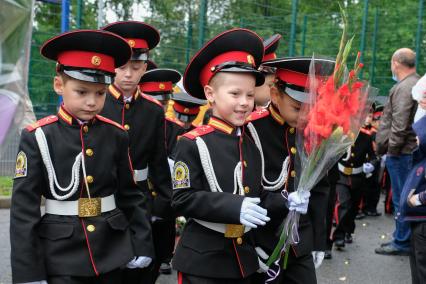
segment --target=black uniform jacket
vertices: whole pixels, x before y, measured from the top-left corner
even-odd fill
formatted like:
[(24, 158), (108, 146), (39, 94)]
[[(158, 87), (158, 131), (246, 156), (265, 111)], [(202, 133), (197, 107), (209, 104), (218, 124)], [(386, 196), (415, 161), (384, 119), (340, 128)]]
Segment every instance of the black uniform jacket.
[(184, 123), (183, 123), (176, 118), (166, 117), (165, 125), (166, 127), (166, 139), (167, 143), (166, 144), (167, 154), (173, 161), (175, 147), (177, 143), (178, 138), (186, 132), (187, 132), (184, 127)]
[[(262, 146), (265, 163), (265, 176), (268, 180), (273, 181), (277, 179), (282, 169), (283, 163), (287, 156), (290, 156), (290, 165), (287, 181), (283, 187), (269, 193), (275, 196), (276, 201), (281, 203), (283, 198), (281, 192), (284, 188), (289, 192), (294, 192), (294, 179), (297, 173), (294, 168), (294, 163), (297, 152), (295, 144), (296, 129), (288, 125), (282, 118), (274, 107), (271, 104), (268, 109), (257, 110), (250, 115), (248, 122), (253, 124), (259, 137)], [(324, 250), (326, 237), (325, 228), (325, 216), (328, 193), (328, 186), (317, 186), (311, 190), (311, 195), (307, 214), (301, 214), (299, 222), (299, 235), (300, 239), (299, 244), (293, 246), (292, 248), (297, 256), (305, 255), (314, 250)], [(256, 245), (260, 246), (269, 254), (271, 254), (279, 239), (280, 227), (288, 212), (286, 205), (281, 205), (281, 213), (272, 215), (272, 219), (266, 226), (262, 227), (255, 231), (256, 241)], [(267, 205), (266, 209), (271, 210)]]
[[(244, 195), (233, 194), (234, 188), (234, 169), (241, 160), (243, 167), (242, 180), (245, 197), (259, 197), (263, 200), (261, 185), (261, 168), (259, 152), (254, 143), (243, 128), (237, 129), (216, 117), (212, 117), (207, 125), (201, 126), (183, 135), (177, 143), (173, 179), (173, 196), (172, 205), (178, 216), (184, 216), (188, 219), (173, 259), (173, 267), (179, 271), (188, 274), (207, 277), (236, 279), (246, 277), (254, 273), (258, 268), (258, 261), (254, 247), (252, 231), (247, 232), (242, 238), (225, 238), (223, 234), (205, 227), (196, 222), (192, 218), (210, 222), (228, 224), (240, 224), (240, 212)], [(212, 192), (209, 186), (201, 163), (199, 151), (196, 142), (197, 138), (203, 140), (207, 146), (217, 180), (223, 192)], [(237, 134), (241, 130), (241, 135)]]
[[(121, 126), (105, 118), (98, 116), (81, 126), (62, 106), (57, 116), (49, 116), (24, 129), (22, 133), (18, 156), (20, 160), (15, 177), (13, 188), (10, 226), (12, 274), (14, 283), (35, 281), (47, 279), (47, 275), (64, 275), (91, 276), (110, 271), (124, 265), (134, 256), (153, 256), (151, 231), (146, 209), (146, 199), (133, 180), (128, 151), (128, 135)], [(91, 198), (115, 195), (117, 208), (96, 217), (79, 218), (78, 216), (69, 216), (46, 214), (41, 217), (40, 206), (42, 196), (48, 199), (55, 199), (50, 190), (47, 172), (35, 136), (35, 130), (41, 126), (47, 141), (51, 159), (59, 185), (64, 187), (71, 183), (71, 170), (77, 155), (83, 151)], [(80, 169), (80, 185), (78, 191), (65, 200), (72, 201), (88, 195), (84, 185), (82, 169)], [(55, 185), (56, 194), (64, 195)]]
[[(137, 91), (130, 102), (124, 102), (122, 92), (114, 85), (110, 85), (108, 91), (102, 115), (118, 123), (128, 130), (130, 141), (130, 154), (134, 170), (141, 170), (148, 167), (150, 180), (157, 191), (151, 191), (147, 195), (150, 200), (150, 206), (152, 209), (152, 215), (162, 217), (166, 217), (170, 215), (171, 190), (171, 179), (170, 172), (167, 160), (165, 130), (165, 118), (162, 106), (159, 102), (149, 96)], [(147, 179), (143, 181), (138, 181), (138, 184), (145, 193), (148, 189)], [(153, 209), (153, 199), (156, 205)]]
[[(374, 128), (361, 128), (358, 136), (354, 144), (351, 146), (350, 155), (351, 156), (347, 157), (347, 153), (339, 160), (339, 164), (340, 164), (347, 168), (358, 168), (363, 167), (363, 163), (369, 162), (373, 164), (376, 168), (379, 166), (379, 162), (376, 157), (374, 149), (374, 138), (376, 132)], [(351, 186), (351, 178), (357, 178), (366, 179), (366, 175), (362, 172), (358, 174), (347, 175), (341, 172), (340, 173), (340, 178), (338, 183), (342, 183)]]

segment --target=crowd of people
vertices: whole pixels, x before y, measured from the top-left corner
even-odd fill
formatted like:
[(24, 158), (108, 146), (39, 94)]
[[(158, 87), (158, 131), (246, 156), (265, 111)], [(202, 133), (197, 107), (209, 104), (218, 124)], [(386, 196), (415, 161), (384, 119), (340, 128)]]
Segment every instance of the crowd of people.
[[(56, 62), (56, 75), (53, 79), (53, 89), (62, 99), (58, 113), (39, 120), (23, 130), (17, 157), (12, 198), (10, 229), (12, 276), (14, 283), (155, 283), (160, 273), (170, 274), (173, 267), (178, 273), (177, 283), (316, 283), (316, 271), (324, 259), (332, 258), (332, 246), (340, 250), (352, 242), (356, 219), (382, 215), (377, 211), (381, 190), (386, 192), (387, 212), (393, 211), (396, 217), (394, 239), (376, 249), (376, 253), (390, 255), (410, 255), (413, 283), (424, 283), (426, 278), (424, 252), (425, 212), (424, 174), (426, 135), (423, 111), (426, 107), (426, 83), (416, 73), (414, 52), (406, 48), (397, 50), (391, 59), (392, 73), (396, 83), (385, 106), (374, 102), (355, 142), (311, 192), (296, 192), (298, 150), (295, 136), (302, 104), (308, 103), (310, 94), (306, 90), (311, 62), (333, 67), (336, 61), (325, 58), (295, 57), (277, 58), (275, 52), (282, 37), (278, 34), (264, 40), (248, 29), (232, 29), (219, 34), (204, 45), (193, 57), (182, 75), (176, 70), (158, 67), (148, 56), (160, 41), (160, 32), (149, 24), (135, 21), (111, 23), (101, 29), (66, 32), (46, 41), (41, 48), (41, 55)], [(300, 213), (299, 239), (277, 265), (287, 264), (285, 269), (271, 270), (268, 260), (278, 242), (281, 223), (291, 210)], [(46, 201), (43, 215), (40, 208), (42, 197)], [(416, 123), (412, 126), (417, 109)]]

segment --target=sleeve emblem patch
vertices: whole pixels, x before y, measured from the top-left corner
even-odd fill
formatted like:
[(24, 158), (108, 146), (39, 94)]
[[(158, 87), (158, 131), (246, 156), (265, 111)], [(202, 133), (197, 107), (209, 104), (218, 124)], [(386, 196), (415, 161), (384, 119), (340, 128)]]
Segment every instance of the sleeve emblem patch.
[(174, 164), (173, 173), (173, 189), (177, 189), (188, 188), (190, 187), (190, 175), (188, 167), (184, 162), (180, 161), (179, 161)]
[(22, 151), (20, 151), (17, 156), (16, 163), (15, 171), (15, 175), (14, 178), (19, 178), (28, 176), (27, 175), (27, 158), (26, 154)]

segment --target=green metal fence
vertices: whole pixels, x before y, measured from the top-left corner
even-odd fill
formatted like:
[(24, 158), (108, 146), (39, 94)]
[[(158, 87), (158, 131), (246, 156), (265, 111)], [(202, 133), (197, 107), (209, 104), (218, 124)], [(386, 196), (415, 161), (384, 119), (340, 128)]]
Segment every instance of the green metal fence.
[[(177, 69), (183, 71), (190, 58), (202, 44), (219, 32), (234, 27), (242, 27), (254, 30), (262, 37), (267, 37), (278, 32), (284, 36), (278, 51), (278, 56), (317, 55), (334, 57), (337, 52), (341, 31), (341, 21), (336, 1), (268, 0), (235, 0), (221, 1), (217, 0), (177, 1), (163, 1), (177, 5), (170, 13), (159, 13), (157, 7), (162, 1), (139, 1), (149, 12), (144, 20), (158, 28), (161, 34), (161, 44), (152, 52), (152, 57), (159, 66)], [(396, 4), (389, 0), (348, 0), (343, 2), (349, 15), (349, 30), (355, 37), (352, 59), (360, 49), (365, 67), (362, 76), (380, 90), (380, 95), (386, 96), (393, 83), (390, 70), (390, 58), (394, 51), (401, 47), (409, 47), (417, 52), (417, 70), (422, 76), (426, 68), (426, 52), (421, 51), (425, 48), (424, 0), (409, 0)], [(54, 74), (54, 65), (41, 57), (38, 50), (43, 41), (60, 32), (61, 6), (37, 2), (32, 45), (29, 87), (31, 97), (38, 117), (55, 112), (58, 99), (52, 90), (52, 78)], [(97, 3), (90, 0), (71, 0), (70, 15), (70, 28), (97, 28)], [(105, 19), (106, 24), (110, 19)]]

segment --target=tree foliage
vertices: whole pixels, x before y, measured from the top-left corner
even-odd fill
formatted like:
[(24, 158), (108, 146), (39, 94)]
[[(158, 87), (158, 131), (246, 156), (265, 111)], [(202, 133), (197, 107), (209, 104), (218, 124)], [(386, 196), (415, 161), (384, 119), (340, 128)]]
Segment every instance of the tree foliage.
[[(144, 10), (144, 20), (159, 29), (161, 36), (161, 43), (150, 55), (160, 67), (175, 68), (182, 72), (191, 56), (199, 49), (200, 45), (220, 32), (233, 27), (242, 27), (254, 30), (263, 38), (278, 32), (284, 36), (277, 53), (281, 56), (288, 56), (292, 43), (296, 55), (312, 56), (311, 54), (335, 57), (337, 51), (341, 32), (341, 18), (339, 14), (338, 2), (333, 0), (164, 0), (105, 0), (105, 9), (115, 14), (117, 19), (122, 20), (131, 19), (136, 6), (140, 5)], [(363, 61), (365, 65), (363, 76), (381, 89), (380, 94), (385, 96), (392, 84), (390, 70), (390, 57), (397, 48), (404, 47), (415, 49), (417, 28), (419, 23), (418, 14), (419, 0), (408, 0), (396, 6), (393, 0), (345, 0), (340, 1), (349, 14), (349, 34), (355, 36), (352, 61), (355, 57), (357, 49), (361, 49), (363, 20), (365, 9), (365, 3), (368, 3), (364, 44)], [(46, 39), (60, 31), (60, 6), (37, 2), (34, 29), (30, 88), (34, 104), (55, 102), (56, 98), (50, 92), (51, 87), (50, 80), (53, 68), (38, 56), (37, 48)], [(81, 27), (96, 28), (97, 10), (97, 0), (82, 0), (84, 4)], [(72, 1), (70, 23), (72, 29), (77, 27), (76, 17), (78, 9), (78, 0)], [(291, 34), (293, 2), (297, 2), (294, 42), (290, 42)], [(417, 67), (421, 71), (425, 70), (425, 61), (422, 55)], [(421, 35), (421, 47), (424, 47), (424, 31)], [(377, 27), (375, 20), (377, 14)], [(105, 19), (106, 23), (111, 19)]]

